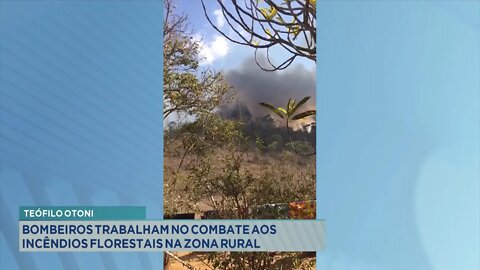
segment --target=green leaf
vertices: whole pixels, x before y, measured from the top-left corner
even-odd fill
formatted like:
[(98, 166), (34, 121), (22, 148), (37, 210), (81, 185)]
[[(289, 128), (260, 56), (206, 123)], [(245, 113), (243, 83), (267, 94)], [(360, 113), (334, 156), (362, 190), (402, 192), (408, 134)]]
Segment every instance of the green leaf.
[(268, 109), (276, 114), (283, 119), (284, 117), (284, 116), (281, 111), (276, 108), (273, 106), (269, 104), (264, 103), (260, 103), (258, 104)]
[(272, 6), (271, 5), (269, 9), (265, 8), (260, 8), (259, 10), (262, 14), (267, 20), (272, 20), (277, 14), (278, 13), (276, 9)]
[(283, 113), (283, 114), (288, 116), (288, 112), (283, 108), (282, 107), (278, 107), (277, 110)]
[(265, 30), (265, 34), (266, 33), (268, 37), (271, 37), (272, 35), (269, 29), (267, 27)]
[(272, 5), (269, 11), (268, 18), (270, 20), (271, 20), (276, 16), (278, 12), (277, 11)]
[(276, 18), (277, 21), (282, 24), (286, 24), (286, 23), (283, 18), (282, 18), (279, 14)]
[(297, 104), (295, 106), (290, 113), (292, 114), (296, 111), (303, 105), (312, 97), (308, 96), (304, 98)]
[(268, 16), (268, 12), (266, 8), (261, 8), (259, 9), (263, 16), (266, 17)]
[(293, 117), (292, 120), (299, 120), (316, 114), (316, 110), (308, 110)]
[(292, 100), (290, 97), (287, 103), (287, 108), (286, 106), (287, 110), (289, 116), (291, 114), (291, 110), (293, 106), (293, 104), (295, 101), (292, 102)]

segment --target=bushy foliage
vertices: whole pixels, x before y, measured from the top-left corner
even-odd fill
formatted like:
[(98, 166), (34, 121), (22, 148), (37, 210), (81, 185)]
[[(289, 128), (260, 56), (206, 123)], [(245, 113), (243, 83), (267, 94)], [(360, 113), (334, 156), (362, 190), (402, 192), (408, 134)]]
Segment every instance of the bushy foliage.
[[(255, 130), (271, 140), (267, 145), (257, 136), (257, 142), (265, 145), (270, 151), (253, 151), (247, 146), (252, 139), (246, 135), (246, 124), (251, 127), (255, 121), (245, 123), (233, 118), (227, 119), (213, 112), (199, 114), (197, 119), (166, 132), (167, 155), (180, 160), (178, 165), (165, 167), (164, 205), (167, 214), (186, 212), (200, 212), (206, 208), (214, 210), (216, 219), (238, 219), (287, 218), (271, 211), (252, 211), (260, 206), (275, 203), (286, 203), (294, 201), (315, 199), (315, 160), (313, 156), (305, 157), (282, 148), (272, 153), (273, 144), (282, 140), (281, 131), (285, 132), (285, 127), (277, 127), (270, 116), (261, 119), (257, 125), (263, 128)], [(250, 252), (222, 252), (220, 253), (208, 253), (206, 259), (216, 269), (235, 270), (258, 269), (313, 269), (314, 261), (302, 259), (303, 253)]]
[[(258, 153), (252, 155), (239, 152), (235, 147), (227, 148), (222, 147), (212, 151), (200, 151), (192, 154), (198, 156), (184, 168), (178, 171), (166, 170), (165, 207), (171, 211), (199, 212), (207, 207), (216, 211), (215, 219), (285, 218), (270, 212), (255, 212), (250, 210), (262, 205), (274, 203), (284, 203), (301, 200), (311, 200), (315, 198), (315, 159), (311, 157), (302, 157), (290, 152), (281, 152), (277, 157), (272, 157)], [(216, 269), (235, 270), (258, 269), (286, 269), (312, 269), (313, 260), (307, 263), (301, 259), (302, 253), (248, 252), (224, 252), (222, 253), (207, 253), (207, 260)], [(255, 167), (262, 163), (262, 168)]]
[(182, 113), (191, 115), (195, 115), (199, 113), (212, 111), (215, 108), (225, 99), (225, 95), (230, 89), (222, 74), (200, 67), (200, 62), (202, 59), (200, 56), (201, 45), (200, 40), (193, 38), (188, 19), (186, 15), (176, 13), (176, 8), (173, 0), (166, 0), (164, 6), (164, 25), (163, 29), (164, 43), (163, 49), (164, 103), (164, 110), (163, 117), (165, 118), (174, 113)]
[(300, 126), (295, 129), (291, 127), (286, 127), (284, 124), (285, 119), (280, 119), (280, 122), (278, 122), (268, 114), (262, 117), (258, 117), (254, 118), (247, 107), (242, 105), (222, 109), (219, 114), (225, 119), (234, 120), (238, 121), (242, 123), (242, 131), (246, 139), (250, 145), (255, 147), (262, 152), (279, 152), (286, 150), (295, 152), (289, 143), (296, 142), (295, 146), (297, 146), (304, 153), (308, 153), (312, 150), (309, 148), (315, 148), (315, 139), (316, 133), (315, 126), (308, 131)]

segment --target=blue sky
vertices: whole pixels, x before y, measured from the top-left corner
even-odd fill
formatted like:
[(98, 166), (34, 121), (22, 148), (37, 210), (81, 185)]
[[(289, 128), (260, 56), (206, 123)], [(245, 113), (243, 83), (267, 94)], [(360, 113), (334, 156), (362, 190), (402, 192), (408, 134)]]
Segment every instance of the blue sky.
[[(190, 19), (194, 33), (203, 37), (204, 43), (204, 52), (206, 51), (207, 60), (206, 66), (218, 70), (227, 70), (234, 69), (240, 66), (245, 59), (254, 56), (254, 49), (231, 43), (223, 37), (210, 25), (204, 14), (201, 1), (178, 0), (176, 3), (179, 11), (185, 12)], [(220, 5), (215, 1), (205, 1), (207, 12), (215, 24), (227, 33), (231, 32), (228, 26), (220, 12)], [(278, 49), (273, 52), (275, 63), (281, 63), (281, 60), (288, 58), (289, 54), (282, 49)], [(308, 69), (314, 68), (315, 64), (313, 61), (299, 58), (294, 63), (304, 65)], [(228, 6), (230, 2), (226, 2)]]

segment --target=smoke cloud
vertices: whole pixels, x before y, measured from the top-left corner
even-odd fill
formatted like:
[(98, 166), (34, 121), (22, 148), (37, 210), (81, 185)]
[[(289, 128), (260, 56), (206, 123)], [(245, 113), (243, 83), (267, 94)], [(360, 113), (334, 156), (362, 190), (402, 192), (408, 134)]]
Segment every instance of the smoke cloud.
[[(302, 111), (315, 108), (315, 98), (316, 78), (315, 69), (309, 70), (302, 65), (289, 66), (286, 70), (270, 72), (261, 70), (257, 65), (253, 57), (248, 59), (237, 69), (228, 71), (225, 75), (228, 82), (235, 88), (240, 103), (248, 108), (254, 118), (267, 115), (269, 112), (264, 108), (257, 104), (263, 102), (277, 106), (285, 107), (289, 98), (299, 100), (304, 97), (311, 96), (311, 99), (302, 107)], [(230, 110), (231, 108), (237, 104), (230, 104)]]

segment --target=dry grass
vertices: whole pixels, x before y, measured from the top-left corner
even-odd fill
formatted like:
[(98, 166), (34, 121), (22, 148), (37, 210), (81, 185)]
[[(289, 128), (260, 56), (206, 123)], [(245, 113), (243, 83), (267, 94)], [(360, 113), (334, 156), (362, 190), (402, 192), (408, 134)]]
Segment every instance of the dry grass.
[[(241, 160), (241, 175), (251, 175), (254, 180), (254, 185), (249, 194), (259, 199), (255, 200), (261, 203), (283, 203), (300, 200), (310, 200), (315, 199), (315, 156), (304, 157), (288, 151), (267, 153), (256, 151), (235, 151), (234, 155)], [(222, 175), (228, 163), (230, 156), (229, 150), (217, 150), (206, 156), (186, 156), (182, 161), (182, 155), (174, 152), (166, 153), (164, 162), (165, 166), (165, 208), (177, 213), (196, 211), (197, 213), (213, 209), (210, 196), (206, 195), (193, 202), (189, 193), (196, 192), (191, 189), (191, 177), (195, 177), (201, 164), (208, 164), (212, 170), (212, 174)], [(282, 269), (286, 270), (301, 269), (315, 269), (315, 258), (302, 253), (292, 256), (287, 253), (277, 253), (273, 259), (273, 264), (269, 269)], [(213, 253), (196, 253), (180, 252), (177, 256), (199, 270), (213, 269), (208, 260), (208, 255)], [(188, 269), (180, 263), (171, 258), (170, 263), (170, 270)], [(218, 194), (212, 194), (216, 201), (222, 200), (222, 196)], [(179, 169), (180, 162), (182, 165)]]

